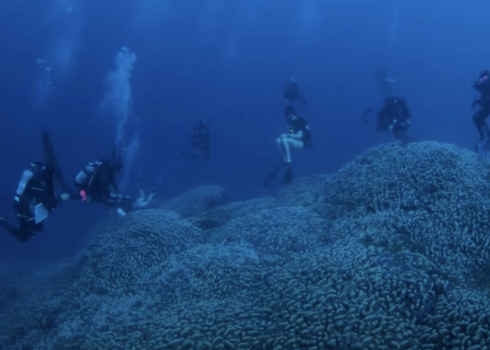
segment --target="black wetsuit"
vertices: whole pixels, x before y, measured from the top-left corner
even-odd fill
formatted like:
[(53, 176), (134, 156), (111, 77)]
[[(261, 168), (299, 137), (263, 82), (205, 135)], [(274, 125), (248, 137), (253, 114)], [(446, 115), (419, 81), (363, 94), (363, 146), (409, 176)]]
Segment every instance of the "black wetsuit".
[(486, 120), (490, 113), (490, 76), (480, 79), (474, 82), (473, 86), (481, 95), (479, 99), (474, 104), (479, 104), (481, 108), (474, 114), (473, 119), (479, 133), (480, 139), (482, 141), (485, 137), (485, 129), (488, 133), (488, 127), (486, 124)]
[(36, 223), (35, 214), (35, 207), (41, 203), (49, 213), (53, 211), (59, 203), (59, 198), (55, 192), (56, 173), (54, 169), (41, 163), (32, 163), (30, 168), (24, 172), (23, 177), (27, 177), (23, 194), (17, 193), (13, 202), (13, 207), (17, 214), (19, 221), (19, 229), (9, 224), (2, 218), (0, 221), (0, 226), (23, 242), (34, 236), (36, 232), (42, 231), (43, 227), (43, 221)]
[(305, 147), (307, 147), (311, 146), (311, 138), (312, 140), (310, 129), (309, 131), (307, 120), (302, 116), (300, 116), (291, 121), (287, 124), (289, 125), (288, 132), (291, 134), (296, 134), (300, 131), (302, 131), (302, 137), (301, 141), (302, 141)]
[[(106, 204), (111, 204), (115, 201), (117, 202), (118, 196), (120, 192), (115, 177), (115, 170), (112, 162), (105, 161), (101, 162), (88, 163), (87, 165), (77, 177), (76, 184), (80, 191), (83, 190), (89, 200)], [(79, 179), (82, 174), (86, 176), (79, 180)]]
[(397, 139), (406, 139), (407, 137), (406, 132), (410, 125), (409, 120), (411, 117), (410, 113), (404, 99), (395, 97), (391, 97), (386, 99), (384, 105), (382, 109), (378, 114), (377, 124), (376, 129), (379, 131), (389, 131), (391, 130)]
[(292, 105), (294, 101), (295, 100), (299, 100), (304, 105), (306, 105), (306, 100), (299, 90), (298, 82), (294, 81), (289, 81), (284, 85), (283, 90), (283, 97), (287, 105)]

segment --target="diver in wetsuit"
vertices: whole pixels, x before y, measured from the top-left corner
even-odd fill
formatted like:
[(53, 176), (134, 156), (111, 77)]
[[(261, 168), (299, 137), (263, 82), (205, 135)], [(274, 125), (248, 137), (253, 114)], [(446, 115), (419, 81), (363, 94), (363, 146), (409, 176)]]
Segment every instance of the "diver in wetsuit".
[(473, 108), (480, 104), (480, 108), (473, 116), (473, 120), (479, 133), (479, 140), (477, 144), (477, 148), (485, 139), (489, 137), (489, 129), (486, 123), (486, 119), (490, 114), (490, 72), (487, 70), (483, 70), (480, 75), (480, 78), (474, 81), (472, 85), (480, 94), (480, 98), (475, 100), (473, 103)]
[(278, 167), (268, 176), (264, 182), (264, 186), (269, 186), (277, 173), (281, 168), (285, 168), (284, 181), (285, 184), (292, 182), (291, 151), (292, 150), (299, 150), (311, 146), (311, 142), (312, 136), (307, 121), (304, 117), (297, 114), (293, 106), (287, 106), (285, 109), (285, 116), (288, 126), (288, 130), (286, 134), (282, 134), (276, 141), (282, 156), (282, 165)]
[(298, 82), (297, 84), (296, 80), (291, 78), (291, 79), (286, 82), (283, 87), (283, 97), (286, 104), (287, 105), (293, 105), (295, 99), (301, 101), (302, 105), (306, 107), (306, 100), (302, 93), (300, 92)]
[(4, 218), (0, 218), (0, 226), (4, 228), (22, 242), (25, 242), (34, 236), (38, 232), (42, 231), (43, 227), (44, 221), (48, 216), (58, 205), (63, 200), (67, 200), (71, 197), (68, 193), (64, 193), (59, 196), (55, 193), (55, 188), (61, 178), (61, 174), (56, 166), (46, 164), (40, 162), (30, 163), (28, 169), (23, 172), (22, 176), (17, 188), (13, 203), (13, 207), (17, 213), (19, 221), (19, 228), (13, 226), (7, 223)]
[(75, 184), (79, 191), (81, 200), (87, 202), (92, 201), (101, 203), (112, 206), (117, 206), (122, 197), (116, 181), (116, 176), (122, 169), (122, 163), (113, 159), (112, 161), (100, 161), (88, 163), (77, 176), (75, 180)]
[(179, 153), (180, 157), (192, 159), (197, 159), (199, 151), (202, 151), (204, 158), (209, 158), (210, 154), (209, 144), (210, 140), (209, 126), (206, 120), (204, 119), (199, 121), (198, 125), (194, 127), (191, 138), (192, 148), (192, 152), (189, 154), (182, 152)]
[(411, 116), (405, 101), (403, 98), (397, 97), (390, 97), (386, 99), (381, 111), (378, 114), (376, 129), (378, 131), (389, 131), (393, 133), (397, 139), (404, 141), (408, 141), (407, 131), (411, 124), (410, 120)]

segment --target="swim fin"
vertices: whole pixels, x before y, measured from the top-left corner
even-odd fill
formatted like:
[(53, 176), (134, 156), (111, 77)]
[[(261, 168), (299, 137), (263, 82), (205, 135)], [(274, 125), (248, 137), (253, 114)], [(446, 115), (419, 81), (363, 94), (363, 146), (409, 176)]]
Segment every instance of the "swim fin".
[(47, 131), (43, 131), (42, 134), (42, 140), (45, 158), (45, 162), (50, 165), (57, 166), (58, 164), (54, 150), (51, 140), (50, 135)]
[(45, 158), (45, 162), (50, 165), (57, 167), (61, 178), (60, 177), (59, 184), (64, 192), (70, 194), (70, 197), (75, 197), (74, 193), (64, 180), (64, 178), (60, 166), (59, 166), (52, 142), (50, 136), (50, 134), (46, 131), (42, 131), (42, 140)]
[(29, 236), (21, 235), (21, 234), (20, 230), (6, 222), (4, 218), (2, 216), (0, 219), (0, 227), (4, 228), (8, 233), (16, 237), (19, 241), (23, 242), (27, 241), (28, 237)]
[(270, 186), (271, 182), (273, 181), (275, 177), (282, 167), (282, 165), (280, 165), (274, 169), (267, 177), (263, 182), (263, 186), (266, 187)]

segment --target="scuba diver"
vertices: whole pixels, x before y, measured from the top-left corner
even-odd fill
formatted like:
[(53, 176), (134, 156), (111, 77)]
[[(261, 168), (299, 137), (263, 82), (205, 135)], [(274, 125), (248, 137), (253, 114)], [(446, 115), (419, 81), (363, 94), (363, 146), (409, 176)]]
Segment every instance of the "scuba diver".
[(114, 158), (110, 161), (106, 160), (88, 163), (80, 172), (76, 177), (75, 184), (79, 191), (80, 199), (85, 202), (90, 202), (90, 201), (102, 203), (111, 206), (117, 206), (121, 200), (122, 196), (117, 185), (116, 179), (116, 175), (122, 171), (122, 163)]
[(18, 228), (6, 222), (4, 218), (0, 218), (0, 226), (20, 240), (18, 241), (25, 242), (36, 235), (36, 233), (42, 231), (44, 222), (52, 211), (57, 207), (60, 202), (70, 199), (70, 193), (64, 193), (58, 196), (55, 192), (55, 188), (61, 179), (61, 173), (56, 166), (34, 161), (23, 173), (17, 188), (13, 203), (13, 207), (17, 213), (20, 224)]
[(487, 117), (490, 115), (490, 71), (485, 70), (480, 73), (479, 79), (475, 80), (472, 85), (480, 94), (480, 98), (475, 100), (473, 103), (473, 108), (480, 104), (480, 109), (473, 116), (473, 120), (477, 128), (480, 137), (478, 142), (476, 146), (476, 150), (478, 153), (482, 153), (482, 148), (484, 148), (487, 141), (490, 135), (490, 131), (486, 122)]
[(389, 131), (393, 133), (397, 139), (404, 141), (408, 141), (407, 131), (411, 124), (410, 120), (411, 116), (404, 99), (397, 97), (388, 97), (385, 101), (381, 111), (378, 113), (376, 129), (378, 131)]
[(199, 121), (198, 125), (193, 128), (193, 132), (191, 138), (192, 148), (192, 152), (189, 154), (182, 152), (179, 153), (180, 157), (191, 159), (197, 159), (199, 151), (202, 151), (205, 159), (209, 158), (210, 156), (209, 144), (210, 140), (209, 126), (206, 120), (203, 119)]
[(275, 169), (273, 171), (266, 179), (264, 182), (264, 186), (269, 186), (272, 181), (281, 168), (285, 168), (284, 183), (287, 184), (292, 182), (291, 151), (292, 150), (298, 150), (306, 147), (310, 147), (312, 136), (306, 120), (303, 116), (298, 116), (293, 106), (287, 106), (285, 109), (285, 116), (288, 126), (288, 130), (286, 134), (282, 134), (276, 141), (282, 156), (282, 164)]
[(283, 87), (283, 97), (286, 104), (287, 105), (293, 105), (295, 99), (301, 101), (302, 105), (306, 107), (306, 100), (302, 93), (300, 92), (298, 84), (295, 79), (292, 78), (286, 82)]
[[(19, 226), (18, 228), (6, 222), (4, 218), (0, 218), (0, 226), (19, 239), (19, 241), (24, 242), (35, 236), (36, 233), (42, 231), (46, 219), (61, 201), (65, 201), (71, 198), (71, 190), (64, 181), (51, 140), (49, 133), (45, 131), (42, 134), (42, 143), (44, 154), (45, 162), (36, 162), (30, 163), (29, 168), (24, 171), (17, 188), (13, 203), (13, 207), (17, 214), (19, 221)], [(60, 187), (63, 193), (58, 196), (55, 192), (56, 185)]]

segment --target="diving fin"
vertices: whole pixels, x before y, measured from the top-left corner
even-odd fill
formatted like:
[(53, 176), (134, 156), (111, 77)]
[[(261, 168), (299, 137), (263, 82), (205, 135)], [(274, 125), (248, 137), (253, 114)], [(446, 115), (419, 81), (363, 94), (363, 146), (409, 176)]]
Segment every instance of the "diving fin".
[(291, 183), (293, 179), (293, 175), (291, 166), (289, 163), (286, 167), (285, 173), (284, 176), (284, 184), (289, 184)]
[(280, 165), (274, 169), (267, 177), (263, 182), (263, 186), (266, 187), (270, 186), (271, 182), (273, 181), (275, 177), (282, 167), (282, 165)]
[(54, 150), (49, 133), (43, 130), (42, 135), (42, 140), (46, 164), (52, 165), (54, 166), (58, 166), (58, 164)]
[(66, 183), (63, 176), (60, 166), (59, 166), (52, 142), (50, 136), (50, 134), (46, 131), (42, 131), (42, 141), (46, 164), (48, 164), (57, 167), (59, 173), (61, 177), (59, 181), (60, 186), (64, 192), (70, 194), (70, 197), (74, 193)]

